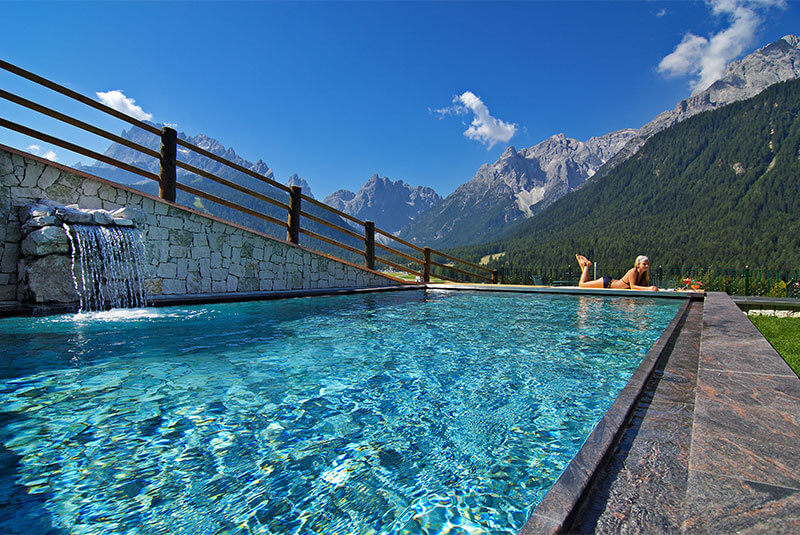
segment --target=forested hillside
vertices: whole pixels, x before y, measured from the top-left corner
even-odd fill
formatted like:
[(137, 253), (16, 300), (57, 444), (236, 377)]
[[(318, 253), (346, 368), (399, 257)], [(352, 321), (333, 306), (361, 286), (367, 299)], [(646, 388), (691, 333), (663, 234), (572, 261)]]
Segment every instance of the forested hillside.
[(800, 263), (800, 80), (776, 84), (753, 98), (698, 115), (653, 136), (638, 154), (599, 179), (590, 181), (581, 189), (566, 196), (536, 216), (511, 230), (501, 242), (454, 249), (455, 254), (475, 259), (491, 253), (506, 252), (505, 256), (489, 264), (493, 267), (502, 267), (513, 277), (566, 266), (577, 252), (599, 262), (604, 272), (621, 274), (638, 254), (649, 254), (654, 265), (669, 267), (742, 267), (747, 264), (772, 269), (796, 269)]

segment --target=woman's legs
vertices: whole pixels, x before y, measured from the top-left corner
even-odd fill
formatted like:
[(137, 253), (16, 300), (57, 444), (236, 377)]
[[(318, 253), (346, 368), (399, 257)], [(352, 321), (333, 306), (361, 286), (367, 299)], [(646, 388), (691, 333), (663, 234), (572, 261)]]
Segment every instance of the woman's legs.
[(582, 255), (576, 254), (576, 258), (582, 269), (582, 273), (579, 282), (579, 287), (592, 288), (604, 288), (604, 282), (602, 278), (590, 280), (589, 275), (589, 268), (592, 264), (592, 262)]

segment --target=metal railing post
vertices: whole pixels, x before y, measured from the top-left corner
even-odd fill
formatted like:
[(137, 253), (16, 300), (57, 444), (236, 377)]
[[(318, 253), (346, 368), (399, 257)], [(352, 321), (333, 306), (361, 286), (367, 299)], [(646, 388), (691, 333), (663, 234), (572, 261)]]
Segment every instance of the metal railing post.
[(749, 295), (750, 279), (749, 265), (748, 267), (746, 264), (745, 269), (745, 283), (744, 294), (745, 296)]
[(372, 221), (364, 221), (365, 233), (365, 255), (366, 267), (371, 270), (375, 270), (375, 223)]
[(424, 247), (424, 259), (423, 282), (427, 284), (430, 282), (431, 264), (431, 249), (428, 247)]
[(177, 157), (177, 131), (168, 127), (162, 127), (161, 132), (160, 165), (159, 182), (159, 197), (165, 200), (172, 202), (176, 202), (176, 179)]
[(287, 240), (294, 244), (299, 244), (300, 223), (301, 201), (301, 186), (291, 186), (290, 191), (290, 206), (288, 214)]

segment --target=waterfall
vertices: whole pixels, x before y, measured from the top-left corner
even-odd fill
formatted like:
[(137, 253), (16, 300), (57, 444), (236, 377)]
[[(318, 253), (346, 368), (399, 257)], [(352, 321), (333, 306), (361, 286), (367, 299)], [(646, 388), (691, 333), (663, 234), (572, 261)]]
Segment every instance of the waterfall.
[(70, 241), (72, 253), (72, 277), (80, 302), (80, 312), (105, 310), (109, 308), (133, 308), (145, 306), (144, 276), (145, 254), (144, 243), (138, 230), (129, 227), (103, 226), (64, 223), (64, 228)]

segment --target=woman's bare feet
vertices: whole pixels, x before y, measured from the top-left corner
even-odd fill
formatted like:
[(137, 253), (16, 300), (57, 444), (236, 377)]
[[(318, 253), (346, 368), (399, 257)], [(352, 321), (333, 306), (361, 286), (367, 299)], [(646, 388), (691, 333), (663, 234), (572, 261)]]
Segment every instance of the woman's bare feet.
[(588, 260), (585, 256), (578, 254), (576, 254), (576, 258), (578, 262), (582, 269), (584, 269), (592, 265), (592, 262)]

